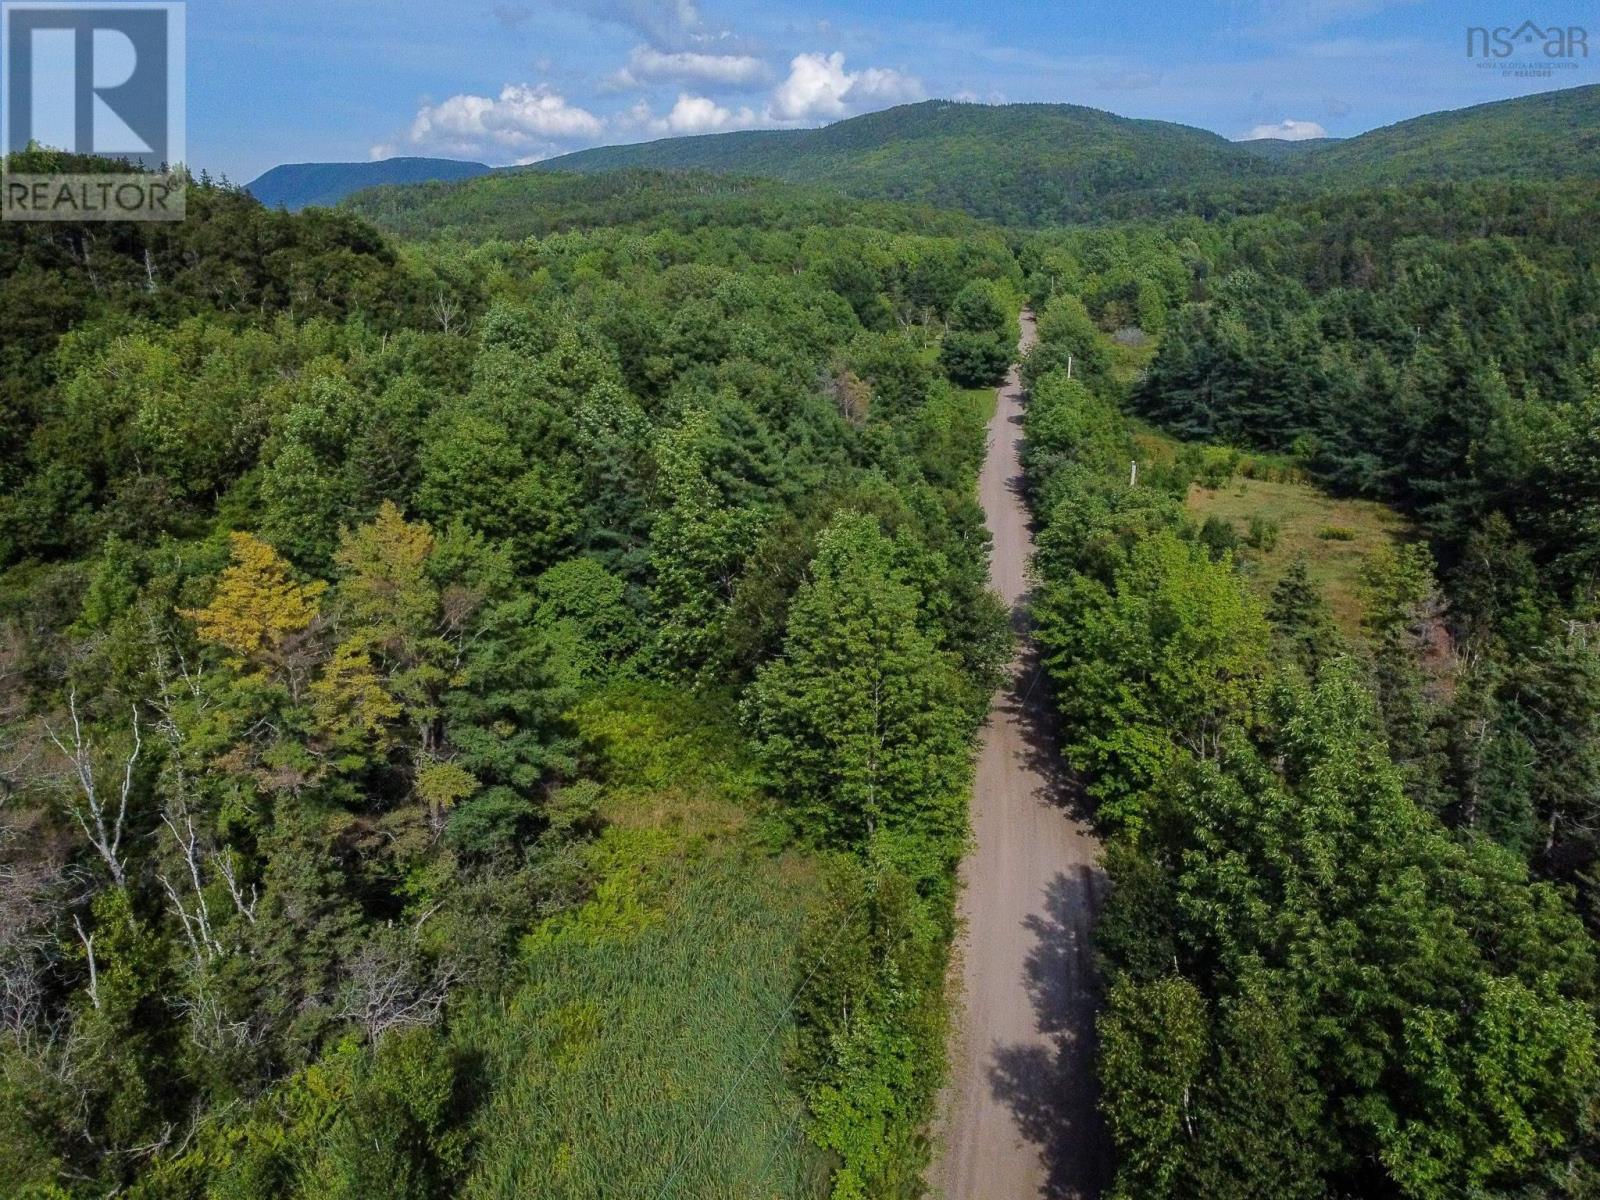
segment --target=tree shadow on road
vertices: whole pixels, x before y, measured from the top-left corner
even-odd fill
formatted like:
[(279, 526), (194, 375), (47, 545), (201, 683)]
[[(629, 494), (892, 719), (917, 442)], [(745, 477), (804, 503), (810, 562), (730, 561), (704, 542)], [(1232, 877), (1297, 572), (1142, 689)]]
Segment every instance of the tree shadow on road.
[(1059, 716), (1037, 646), (1029, 636), (1027, 598), (1017, 605), (1019, 632), (1019, 653), (1012, 680), (998, 700), (998, 707), (1015, 721), (1022, 734), (1021, 766), (1042, 782), (1034, 798), (1063, 812), (1067, 817), (1092, 826), (1093, 808), (1078, 776), (1072, 771), (1060, 753)]
[(1025, 963), (1025, 983), (1037, 1014), (1037, 1029), (1048, 1041), (996, 1046), (988, 1072), (994, 1098), (1009, 1106), (1025, 1139), (1038, 1146), (1048, 1175), (1040, 1196), (1045, 1200), (1093, 1200), (1109, 1183), (1109, 1146), (1099, 1111), (1093, 1028), (1099, 993), (1089, 932), (1105, 886), (1098, 867), (1084, 866), (1069, 874), (1058, 874), (1046, 889), (1044, 912), (1027, 917), (1026, 924), (1037, 940)]

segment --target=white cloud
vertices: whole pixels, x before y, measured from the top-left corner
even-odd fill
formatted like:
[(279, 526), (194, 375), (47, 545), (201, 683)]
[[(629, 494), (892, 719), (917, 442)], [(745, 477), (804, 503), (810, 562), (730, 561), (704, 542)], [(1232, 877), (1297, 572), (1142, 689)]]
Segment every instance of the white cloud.
[(877, 104), (895, 104), (923, 98), (926, 94), (920, 80), (893, 69), (881, 68), (867, 68), (856, 75), (846, 96), (847, 103), (856, 107)]
[(630, 88), (665, 82), (690, 83), (734, 87), (747, 86), (764, 83), (770, 75), (767, 64), (757, 56), (746, 54), (714, 54), (695, 51), (664, 52), (653, 47), (641, 45), (632, 50), (627, 64), (611, 76), (608, 82), (615, 87)]
[[(680, 90), (672, 107), (659, 115), (644, 99), (612, 117), (597, 115), (546, 85), (507, 84), (496, 97), (464, 93), (420, 106), (407, 133), (369, 148), (374, 160), (406, 153), (480, 159), (494, 164), (535, 161), (600, 141), (620, 132), (641, 131), (658, 135), (692, 135), (739, 129), (821, 123), (925, 96), (919, 79), (894, 69), (876, 67), (848, 70), (842, 52), (797, 54), (785, 79), (772, 89), (765, 104), (731, 106), (689, 89)], [(641, 46), (634, 50), (627, 69), (664, 81), (679, 77), (735, 88), (764, 77), (767, 65), (755, 56), (678, 51), (667, 52)], [(691, 5), (679, 10), (687, 19), (695, 14)]]
[(595, 20), (627, 29), (657, 49), (676, 49), (714, 39), (718, 32), (707, 29), (693, 0), (545, 0), (557, 7), (575, 9)]
[(1263, 124), (1253, 127), (1241, 140), (1277, 139), (1295, 141), (1327, 137), (1327, 130), (1318, 122), (1290, 119), (1286, 119), (1276, 124)]
[(626, 113), (626, 123), (635, 128), (659, 134), (690, 135), (754, 127), (761, 120), (750, 107), (727, 108), (706, 97), (680, 93), (670, 111), (657, 117), (647, 103), (640, 101)]
[[(538, 157), (546, 155), (563, 142), (589, 140), (599, 137), (605, 130), (605, 120), (583, 108), (570, 104), (561, 94), (543, 85), (507, 84), (495, 98), (468, 94), (457, 94), (437, 104), (424, 104), (416, 115), (405, 139), (410, 149), (452, 155)], [(393, 153), (394, 145), (374, 147), (374, 154), (383, 149)]]
[(920, 80), (892, 69), (870, 68), (855, 72), (845, 70), (843, 53), (835, 52), (831, 54), (803, 53), (791, 60), (789, 76), (774, 89), (768, 109), (769, 119), (783, 123), (797, 123), (840, 118), (873, 106), (882, 106), (919, 99), (925, 94)]

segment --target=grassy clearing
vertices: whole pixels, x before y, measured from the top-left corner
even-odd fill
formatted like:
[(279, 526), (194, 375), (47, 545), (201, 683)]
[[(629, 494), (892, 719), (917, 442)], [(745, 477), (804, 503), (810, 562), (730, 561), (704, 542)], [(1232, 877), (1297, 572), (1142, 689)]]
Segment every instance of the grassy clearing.
[(749, 814), (746, 765), (738, 759), (736, 736), (701, 704), (661, 692), (633, 690), (588, 703), (577, 717), (614, 778), (645, 781), (615, 788), (604, 806), (611, 825), (592, 850), (602, 881), (591, 902), (531, 934), (524, 947), (525, 974), (519, 987), (460, 1021), (467, 1042), (480, 1049), (491, 1100), (479, 1120), (477, 1165), (465, 1194), (477, 1198), (552, 1198), (798, 1200), (826, 1193), (826, 1165), (806, 1140), (802, 1103), (785, 1070), (794, 1037), (788, 1008), (798, 976), (797, 951), (806, 914), (820, 887), (812, 861), (801, 855), (767, 853)]
[[(1312, 578), (1327, 599), (1340, 629), (1351, 638), (1360, 639), (1362, 611), (1360, 573), (1365, 558), (1380, 545), (1410, 537), (1410, 527), (1402, 516), (1380, 502), (1334, 498), (1318, 488), (1292, 456), (1208, 446), (1199, 447), (1208, 463), (1232, 461), (1221, 472), (1232, 476), (1220, 487), (1192, 486), (1186, 504), (1199, 522), (1213, 516), (1232, 523), (1242, 543), (1250, 536), (1252, 519), (1277, 526), (1276, 541), (1269, 550), (1241, 544), (1237, 557), (1258, 593), (1267, 597), (1297, 556), (1305, 556)], [(1190, 445), (1136, 420), (1132, 424), (1141, 473), (1172, 464)]]
[(1141, 472), (1172, 465), (1184, 451), (1200, 450), (1208, 462), (1233, 458), (1235, 464), (1230, 470), (1248, 478), (1305, 484), (1310, 481), (1302, 465), (1293, 456), (1260, 451), (1238, 451), (1228, 447), (1199, 443), (1186, 443), (1137, 418), (1128, 417)]
[(1233, 523), (1242, 540), (1250, 532), (1252, 517), (1278, 526), (1277, 542), (1270, 551), (1242, 546), (1240, 556), (1260, 594), (1268, 594), (1297, 556), (1306, 557), (1312, 579), (1320, 586), (1340, 627), (1350, 637), (1359, 637), (1362, 612), (1359, 577), (1364, 559), (1380, 545), (1403, 538), (1408, 530), (1405, 521), (1389, 507), (1375, 502), (1332, 498), (1310, 484), (1236, 477), (1222, 488), (1193, 487), (1187, 504), (1199, 520), (1214, 516)]
[(956, 392), (970, 405), (970, 410), (980, 416), (985, 426), (992, 418), (997, 405), (998, 397), (997, 388), (987, 388), (969, 389), (955, 388)]

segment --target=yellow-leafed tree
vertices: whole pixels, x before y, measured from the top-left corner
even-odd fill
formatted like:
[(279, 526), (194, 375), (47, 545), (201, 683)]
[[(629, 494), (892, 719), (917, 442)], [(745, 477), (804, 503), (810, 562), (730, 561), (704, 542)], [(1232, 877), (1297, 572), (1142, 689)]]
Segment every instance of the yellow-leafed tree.
[(250, 668), (262, 673), (291, 673), (296, 652), (319, 615), (321, 598), (327, 586), (322, 580), (301, 584), (293, 578), (289, 564), (272, 546), (247, 532), (231, 533), (232, 560), (219, 579), (212, 603), (199, 610), (182, 610), (182, 615), (194, 622), (201, 640), (221, 647), (229, 653), (228, 664), (238, 670)]

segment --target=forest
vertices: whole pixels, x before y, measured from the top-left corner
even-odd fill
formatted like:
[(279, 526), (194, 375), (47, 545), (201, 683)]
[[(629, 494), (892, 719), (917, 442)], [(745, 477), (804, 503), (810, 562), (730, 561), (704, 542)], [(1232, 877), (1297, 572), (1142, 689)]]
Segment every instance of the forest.
[(1347, 138), (1228, 140), (1208, 130), (1169, 121), (1137, 120), (1082, 105), (931, 100), (868, 113), (812, 130), (751, 130), (585, 149), (508, 173), (514, 178), (546, 172), (616, 173), (632, 168), (729, 173), (828, 187), (856, 197), (925, 203), (1021, 228), (1095, 224), (1177, 214), (1216, 216), (1267, 211), (1281, 204), (1388, 183), (1593, 179), (1600, 170), (1600, 146), (1591, 133), (1600, 121), (1600, 84), (1529, 94), (1416, 117)]
[[(1092, 950), (1103, 985), (1096, 1068), (1120, 1199), (1600, 1196), (1600, 976), (1600, 239), (1594, 181), (1296, 185), (1237, 206), (1164, 193), (1155, 218), (1073, 227), (908, 186), (860, 199), (819, 184), (633, 168), (605, 175), (526, 171), (365, 192), (341, 207), (286, 214), (202, 174), (180, 225), (0, 224), (0, 1192), (21, 1197), (922, 1197), (953, 1014), (948, 984), (977, 735), (1014, 652), (1014, 623), (989, 586), (989, 538), (976, 492), (990, 414), (1030, 306), (1040, 341), (1023, 359), (1026, 494), (1038, 527), (1030, 617), (1074, 790), (1102, 841), (1109, 890)], [(1405, 532), (1363, 558), (1358, 628), (1341, 626), (1306, 560), (1259, 587), (1271, 522), (1199, 518), (1190, 497), (1264, 477), (1388, 507)], [(72, 160), (31, 149), (14, 169), (57, 170)]]
[(290, 217), (201, 179), (182, 226), (4, 226), (0, 272), (7, 327), (0, 656), (6, 678), (0, 819), (0, 1135), (10, 1194), (179, 1196), (482, 1195), (596, 1195), (600, 1178), (630, 1194), (725, 1195), (914, 1195), (939, 1068), (953, 864), (964, 844), (968, 744), (1009, 644), (1004, 615), (984, 587), (986, 541), (973, 493), (988, 387), (1010, 360), (1021, 275), (999, 233), (913, 233), (864, 209), (780, 226), (759, 209), (633, 219), (513, 242), (398, 247), (356, 217), (323, 210)]
[[(1111, 892), (1097, 936), (1108, 988), (1099, 1024), (1103, 1107), (1118, 1154), (1114, 1196), (1571, 1196), (1595, 1194), (1595, 842), (1600, 796), (1600, 660), (1595, 647), (1595, 507), (1600, 361), (1595, 320), (1594, 187), (1469, 185), (1333, 197), (1266, 216), (1045, 237), (1025, 255), (1042, 343), (1027, 359), (1029, 484), (1040, 520), (1038, 636), (1063, 720), (1064, 751), (1106, 836)], [(1360, 636), (1343, 635), (1301, 560), (1263, 600), (1246, 583), (1260, 535), (1185, 512), (1192, 486), (1224, 486), (1243, 461), (1206, 445), (1275, 451), (1330, 490), (1382, 498), (1410, 517), (1415, 534), (1365, 562)], [(1129, 477), (1141, 455), (1136, 416), (1190, 439), (1187, 452)], [(1103, 329), (1161, 328), (1146, 368), (1121, 370)]]

